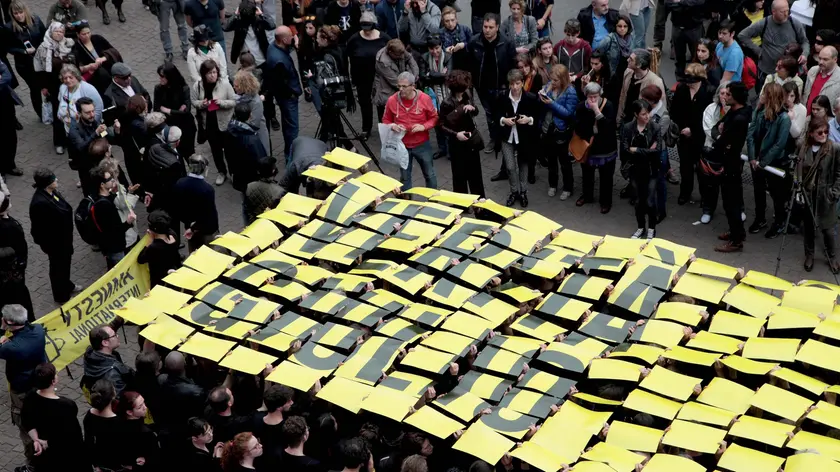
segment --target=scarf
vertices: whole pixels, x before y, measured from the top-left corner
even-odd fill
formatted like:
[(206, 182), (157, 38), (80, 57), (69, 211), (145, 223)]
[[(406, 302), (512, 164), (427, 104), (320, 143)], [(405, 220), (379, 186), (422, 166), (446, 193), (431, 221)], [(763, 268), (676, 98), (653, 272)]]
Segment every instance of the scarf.
[(36, 52), (35, 55), (40, 62), (44, 64), (44, 72), (52, 72), (53, 65), (52, 62), (53, 57), (63, 58), (70, 54), (74, 43), (73, 40), (65, 37), (61, 42), (56, 42), (52, 37), (53, 32), (60, 28), (64, 30), (64, 25), (58, 22), (52, 22), (49, 27), (44, 37), (43, 42)]
[(620, 50), (621, 56), (627, 58), (629, 57), (632, 51), (633, 42), (633, 38), (631, 34), (627, 34), (624, 38), (620, 37), (617, 33), (615, 37)]

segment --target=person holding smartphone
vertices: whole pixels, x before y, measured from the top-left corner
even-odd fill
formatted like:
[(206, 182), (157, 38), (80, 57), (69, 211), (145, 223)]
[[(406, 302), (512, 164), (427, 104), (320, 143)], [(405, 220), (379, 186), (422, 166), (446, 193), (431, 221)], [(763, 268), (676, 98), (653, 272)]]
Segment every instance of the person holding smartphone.
[(33, 59), (37, 49), (43, 41), (46, 30), (44, 23), (37, 15), (33, 15), (25, 4), (19, 1), (13, 1), (9, 7), (11, 19), (4, 27), (11, 31), (14, 41), (10, 40), (9, 51), (14, 57), (15, 69), (17, 73), (28, 85), (33, 110), (40, 116), (42, 104), (41, 87), (34, 70)]
[(481, 165), (479, 153), (483, 146), (483, 141), (476, 127), (474, 120), (478, 113), (477, 109), (469, 92), (472, 88), (472, 79), (470, 73), (462, 70), (454, 70), (446, 77), (446, 85), (449, 89), (451, 95), (440, 105), (440, 118), (441, 130), (447, 135), (450, 151), (453, 182), (453, 188), (454, 192), (473, 194), (484, 198), (485, 194), (481, 172), (475, 172)]

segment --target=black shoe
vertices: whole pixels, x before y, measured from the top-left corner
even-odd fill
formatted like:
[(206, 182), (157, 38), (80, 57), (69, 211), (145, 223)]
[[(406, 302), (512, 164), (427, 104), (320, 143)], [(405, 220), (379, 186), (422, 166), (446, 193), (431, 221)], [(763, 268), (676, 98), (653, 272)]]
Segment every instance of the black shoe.
[(24, 129), (22, 124), (16, 117), (15, 120), (15, 127), (17, 131), (21, 131)]
[(529, 184), (535, 184), (536, 180), (536, 179), (535, 175), (532, 174), (528, 176), (527, 180)]
[(440, 152), (433, 154), (433, 160), (437, 160), (443, 157), (447, 157), (446, 154)]
[(767, 227), (767, 222), (764, 220), (757, 220), (753, 222), (753, 223), (748, 229), (749, 234), (754, 234), (758, 233), (763, 229)]
[(281, 129), (281, 125), (279, 121), (276, 117), (274, 117), (270, 119), (270, 125), (272, 129), (272, 130), (277, 131)]
[(491, 177), (491, 181), (494, 182), (508, 179), (508, 176), (506, 171), (503, 170)]
[(21, 176), (25, 173), (22, 170), (16, 167), (7, 172), (8, 175), (17, 176)]
[(174, 58), (174, 54), (170, 52), (171, 53), (165, 53), (165, 62), (173, 62)]
[(770, 239), (774, 239), (780, 235), (781, 235), (783, 231), (781, 226), (777, 225), (774, 223), (768, 230), (765, 234), (765, 238)]
[(126, 18), (121, 8), (119, 9), (117, 9), (118, 21), (122, 23), (124, 23), (126, 22)]
[(523, 208), (527, 208), (529, 203), (527, 196), (527, 192), (522, 192), (520, 195), (520, 201), (521, 205)]
[(682, 206), (690, 202), (690, 198), (679, 197), (677, 202), (679, 206)]
[(511, 193), (507, 199), (505, 204), (506, 206), (511, 207), (514, 205), (516, 201), (519, 197), (519, 195), (515, 193)]
[(111, 22), (110, 17), (107, 11), (103, 7), (102, 12), (102, 18), (103, 22), (105, 25), (109, 25)]

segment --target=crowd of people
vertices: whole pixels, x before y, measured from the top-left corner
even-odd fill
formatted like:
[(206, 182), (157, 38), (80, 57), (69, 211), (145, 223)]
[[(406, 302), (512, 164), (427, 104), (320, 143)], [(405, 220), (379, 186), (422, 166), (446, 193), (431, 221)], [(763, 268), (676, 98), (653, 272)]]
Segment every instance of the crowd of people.
[[(78, 288), (70, 279), (74, 217), (84, 223), (79, 231), (112, 268), (138, 240), (135, 209), (140, 202), (154, 213), (161, 238), (180, 246), (183, 226), (191, 251), (210, 240), (219, 232), (214, 187), (207, 182), (208, 161), (195, 153), (197, 144), (209, 143), (218, 187), (229, 180), (241, 194), (245, 224), (287, 189), (278, 184), (269, 129), (282, 130), (284, 159), (291, 169), (292, 145), (299, 136), (299, 98), (310, 101), (324, 119), (319, 139), (354, 149), (337, 112), (361, 110), (363, 140), (373, 132), (374, 114), (402, 138), (410, 159), (399, 175), (405, 191), (411, 187), (414, 160), (420, 167), (427, 187), (438, 188), (434, 159), (450, 159), (454, 191), (486, 196), (480, 168), (482, 152), (502, 154), (500, 170), (491, 180), (509, 180), (508, 206), (528, 207), (528, 187), (536, 182), (538, 168), (547, 168), (548, 195), (565, 202), (575, 194), (575, 169), (579, 164), (583, 182), (576, 206), (595, 202), (595, 173), (598, 177), (600, 213), (611, 212), (616, 172), (629, 183), (618, 193), (635, 207), (637, 227), (630, 237), (651, 239), (666, 216), (667, 183), (679, 184), (678, 205), (700, 200), (704, 225), (712, 220), (720, 192), (729, 227), (716, 251), (742, 251), (746, 232), (773, 237), (799, 229), (805, 237), (805, 270), (812, 270), (815, 233), (822, 233), (831, 270), (837, 271), (833, 235), (840, 180), (833, 172), (840, 131), (840, 74), (836, 74), (840, 36), (814, 13), (809, 17), (785, 0), (747, 1), (732, 10), (732, 3), (691, 0), (650, 2), (624, 0), (617, 11), (605, 0), (596, 0), (562, 25), (563, 39), (551, 42), (553, 0), (509, 0), (510, 16), (500, 19), (501, 1), (472, 1), (472, 25), (460, 24), (454, 0), (279, 0), (281, 18), (273, 2), (243, 0), (231, 15), (221, 0), (159, 1), (147, 5), (160, 19), (165, 62), (158, 68), (159, 83), (147, 90), (118, 50), (89, 23), (84, 5), (74, 0), (58, 0), (43, 20), (21, 0), (12, 0), (1, 35), (2, 51), (14, 57), (16, 76), (5, 54), (0, 67), (0, 116), (18, 126), (2, 126), (0, 170), (6, 178), (23, 175), (15, 163), (17, 132), (22, 128), (14, 108), (23, 103), (14, 90), (18, 75), (29, 85), (31, 104), (52, 127), (54, 152), (67, 155), (85, 200), (74, 210), (59, 191), (55, 173), (43, 167), (36, 171), (30, 210), (32, 240), (48, 255), (54, 300), (64, 303)], [(21, 226), (9, 215), (10, 194), (1, 203), (5, 284), (22, 284), (27, 257)], [(658, 72), (665, 22), (670, 15), (678, 81), (668, 86)], [(176, 17), (187, 75), (175, 65), (168, 30), (170, 11)], [(742, 167), (749, 166), (755, 197), (755, 208), (744, 208)], [(475, 120), (482, 108), (490, 131), (483, 137)], [(794, 175), (808, 198), (791, 199)], [(838, 12), (820, 0), (814, 8), (828, 16)], [(646, 42), (651, 16), (655, 16), (652, 49)], [(774, 214), (769, 226), (765, 193), (770, 193)], [(671, 167), (671, 149), (679, 151), (679, 172)], [(31, 307), (28, 296), (14, 294), (8, 299)], [(228, 58), (223, 32), (234, 32)], [(122, 149), (121, 163), (111, 156), (111, 144)], [(184, 21), (193, 29), (188, 46)], [(105, 2), (96, 2), (108, 23)]]

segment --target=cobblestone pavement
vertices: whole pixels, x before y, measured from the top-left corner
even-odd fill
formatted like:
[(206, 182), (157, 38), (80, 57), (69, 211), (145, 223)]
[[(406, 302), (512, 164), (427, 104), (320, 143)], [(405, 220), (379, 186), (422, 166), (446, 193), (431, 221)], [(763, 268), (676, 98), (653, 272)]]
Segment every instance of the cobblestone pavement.
[[(748, 238), (743, 253), (728, 255), (715, 254), (712, 249), (717, 242), (716, 235), (726, 230), (726, 220), (720, 208), (710, 225), (699, 225), (700, 210), (697, 204), (676, 206), (675, 186), (670, 186), (668, 217), (658, 228), (659, 236), (686, 245), (696, 247), (698, 256), (729, 264), (773, 273), (780, 240), (767, 241), (759, 234)], [(50, 128), (39, 123), (29, 104), (27, 86), (22, 83), (17, 92), (28, 103), (26, 108), (18, 109), (18, 115), (25, 128), (19, 135), (17, 163), (26, 173), (25, 177), (9, 177), (8, 183), (12, 193), (12, 215), (21, 221), (29, 240), (28, 204), (33, 191), (30, 185), (32, 172), (39, 165), (51, 166), (58, 176), (61, 190), (75, 208), (82, 194), (75, 186), (78, 175), (67, 166), (66, 155), (58, 156), (53, 151)], [(121, 24), (114, 18), (110, 26), (103, 26), (100, 15), (91, 2), (88, 10), (94, 34), (104, 35), (121, 53), (143, 85), (151, 91), (157, 82), (156, 68), (163, 60), (157, 19), (143, 9), (139, 1), (131, 0), (124, 5), (128, 23)], [(547, 170), (538, 168), (537, 183), (529, 190), (530, 208), (574, 229), (597, 234), (628, 236), (635, 230), (633, 208), (616, 196), (613, 209), (608, 215), (600, 215), (598, 204), (576, 207), (574, 202), (579, 194), (566, 201), (547, 197)], [(55, 309), (47, 275), (47, 259), (37, 246), (31, 243), (27, 279), (37, 316), (42, 316)], [(11, 424), (7, 398), (3, 394), (0, 409), (0, 470), (10, 471), (23, 463), (22, 447), (15, 427)], [(86, 286), (106, 271), (103, 256), (93, 251), (77, 237), (72, 272), (74, 282)], [(240, 195), (228, 184), (217, 188), (217, 200), (222, 231), (242, 229)], [(800, 280), (807, 276), (802, 269), (802, 237), (792, 236), (788, 240), (779, 272), (780, 276), (790, 280)], [(508, 193), (508, 182), (490, 182), (490, 178), (499, 168), (501, 161), (493, 155), (482, 154), (485, 186), (488, 196), (503, 203)], [(82, 366), (80, 360), (69, 368), (75, 380), (61, 374), (60, 394), (73, 398), (79, 403), (80, 416), (88, 409), (77, 385)], [(554, 40), (560, 39), (563, 22), (577, 13), (587, 0), (559, 1), (554, 12)], [(301, 103), (301, 135), (313, 135), (318, 124), (318, 118), (311, 104)], [(446, 158), (434, 162), (441, 188), (451, 188), (451, 168)], [(834, 280), (820, 256), (811, 277), (827, 281)], [(43, 18), (49, 9), (50, 0), (27, 0), (32, 11)], [(132, 341), (120, 349), (125, 360), (132, 365), (137, 351), (136, 343)], [(282, 162), (282, 133), (272, 132), (275, 156)], [(673, 64), (666, 59), (663, 63), (664, 75), (673, 84)], [(461, 22), (469, 24), (468, 0), (459, 0), (462, 5)], [(751, 187), (746, 187), (745, 194), (748, 210), (753, 207)], [(422, 175), (418, 170), (414, 176), (414, 185), (422, 185)], [(141, 228), (145, 228), (145, 211), (137, 213)], [(186, 76), (185, 62), (176, 58), (176, 63)], [(136, 340), (135, 329), (128, 328), (128, 340)], [(397, 169), (385, 167), (387, 174), (398, 176)], [(577, 168), (576, 191), (580, 192), (580, 174)], [(378, 138), (374, 138), (370, 146), (378, 152)], [(624, 184), (617, 176), (614, 193)], [(209, 157), (209, 150), (205, 144), (198, 149)], [(360, 119), (358, 113), (349, 117), (356, 124)], [(229, 11), (237, 7), (229, 0)], [(177, 42), (175, 27), (170, 31)], [(749, 223), (754, 216), (749, 211)], [(233, 43), (229, 34), (227, 44)]]

